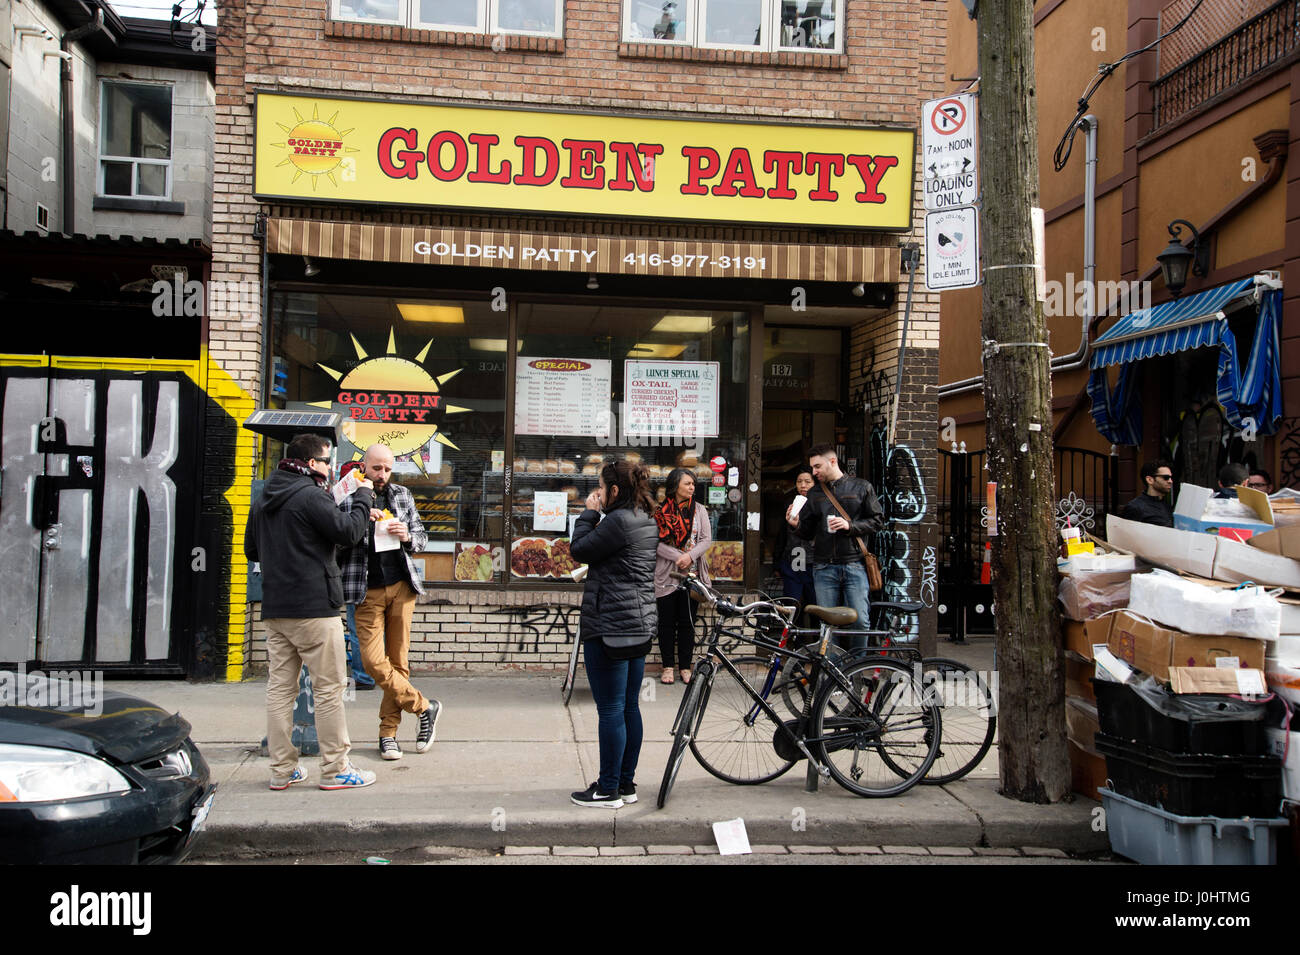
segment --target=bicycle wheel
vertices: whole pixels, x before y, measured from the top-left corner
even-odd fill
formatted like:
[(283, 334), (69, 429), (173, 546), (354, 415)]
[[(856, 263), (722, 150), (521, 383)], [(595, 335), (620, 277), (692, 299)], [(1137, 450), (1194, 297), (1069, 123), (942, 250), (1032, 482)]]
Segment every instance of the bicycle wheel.
[[(739, 681), (723, 668), (719, 668), (713, 678), (698, 719), (698, 726), (689, 745), (698, 762), (712, 775), (727, 782), (743, 785), (760, 784), (779, 777), (793, 766), (795, 762), (783, 759), (774, 751), (773, 740), (779, 725), (754, 702)], [(744, 656), (730, 660), (748, 683), (761, 694), (766, 684), (771, 668), (770, 660), (757, 656)], [(775, 685), (766, 698), (770, 704), (777, 697)]]
[(927, 658), (922, 662), (927, 691), (935, 692), (942, 710), (942, 731), (938, 755), (923, 781), (928, 784), (941, 784), (957, 780), (972, 771), (988, 753), (996, 734), (996, 703), (986, 682), (968, 666), (958, 661), (944, 658)]
[(563, 705), (567, 706), (571, 699), (576, 681), (577, 670), (582, 651), (582, 644), (580, 630), (580, 619), (575, 622), (573, 641), (566, 677), (561, 691)]
[(852, 663), (842, 671), (851, 692), (847, 692), (827, 676), (814, 703), (811, 735), (834, 780), (852, 792), (866, 797), (885, 797), (901, 794), (924, 778), (938, 751), (941, 728), (940, 706), (928, 696), (910, 668), (894, 660), (880, 658)]
[(712, 676), (711, 665), (707, 661), (700, 664), (682, 699), (674, 724), (674, 738), (659, 790), (656, 806), (662, 810), (673, 786), (699, 716), (699, 711), (705, 686)]

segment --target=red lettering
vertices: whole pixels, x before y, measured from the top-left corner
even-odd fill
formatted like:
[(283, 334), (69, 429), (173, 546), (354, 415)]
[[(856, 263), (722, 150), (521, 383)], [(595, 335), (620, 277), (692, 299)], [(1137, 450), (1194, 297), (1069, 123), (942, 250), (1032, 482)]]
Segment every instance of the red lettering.
[(352, 404), (352, 396), (350, 392), (340, 392), (337, 397), (338, 403), (345, 404)]
[(601, 164), (604, 158), (604, 143), (600, 141), (578, 140), (564, 139), (561, 144), (570, 154), (569, 164), (570, 174), (561, 180), (561, 186), (568, 188), (577, 188), (600, 189), (604, 187), (605, 171)]
[(428, 413), (427, 411), (413, 411), (411, 413), (417, 423), (424, 423)]
[(881, 203), (886, 202), (886, 196), (878, 191), (879, 182), (888, 170), (898, 165), (898, 158), (891, 156), (867, 156), (851, 155), (846, 158), (858, 171), (864, 183), (864, 191), (856, 194), (854, 198), (856, 202)]
[(383, 420), (374, 408), (366, 408), (360, 419), (365, 421), (376, 420)]
[(712, 178), (718, 174), (720, 167), (720, 158), (718, 152), (708, 147), (683, 146), (682, 153), (688, 163), (687, 183), (680, 187), (680, 193), (688, 195), (707, 195), (708, 189), (702, 184), (702, 180)]
[(439, 407), (440, 400), (440, 396), (424, 395), (422, 407), (427, 408), (431, 408), (435, 409)]
[[(427, 152), (427, 164), (434, 177), (443, 182), (452, 182), (457, 180), (464, 174), (468, 161), (468, 150), (464, 139), (454, 131), (444, 130), (434, 135), (429, 142)], [(451, 145), (453, 152), (453, 166), (447, 170), (442, 163), (442, 148), (447, 145)]]
[[(406, 178), (414, 180), (418, 175), (418, 164), (425, 159), (424, 154), (413, 150), (418, 141), (418, 135), (415, 129), (390, 128), (381, 135), (378, 147), (378, 160), (381, 170), (390, 178)], [(413, 149), (399, 150), (396, 154), (397, 162), (393, 163), (392, 148), (397, 141)]]
[(350, 410), (350, 415), (351, 419), (356, 420), (360, 419), (364, 413), (363, 409), (359, 407), (352, 407)]
[(663, 153), (663, 145), (651, 144), (635, 144), (628, 142), (610, 142), (609, 149), (617, 158), (615, 162), (616, 177), (609, 181), (608, 188), (612, 190), (631, 191), (636, 188), (643, 192), (652, 192), (654, 187), (654, 176), (653, 172), (655, 157)]
[[(765, 191), (756, 185), (751, 160), (747, 149), (740, 147), (733, 149), (728, 159), (726, 169), (719, 184), (710, 190), (716, 196), (734, 196), (738, 194), (744, 197), (762, 197)], [(738, 191), (736, 182), (743, 183)]]
[(409, 411), (403, 408), (389, 413), (391, 414), (395, 414), (398, 420), (404, 422), (408, 420)]
[(420, 395), (407, 394), (405, 402), (407, 407), (418, 407), (420, 402)]
[(797, 193), (789, 187), (789, 175), (794, 174), (801, 174), (803, 165), (802, 153), (778, 151), (766, 151), (764, 155), (763, 168), (766, 173), (775, 173), (775, 186), (767, 190), (768, 198), (785, 199), (793, 199), (797, 197)]
[(511, 163), (504, 159), (498, 172), (490, 172), (490, 149), (500, 141), (496, 135), (476, 133), (469, 135), (468, 139), (476, 148), (475, 169), (467, 176), (468, 182), (506, 184), (510, 182)]
[(387, 397), (387, 404), (391, 407), (400, 407), (403, 403), (403, 396), (400, 394), (394, 393), (390, 393)]
[[(543, 186), (552, 183), (558, 173), (559, 155), (557, 146), (547, 138), (521, 136), (515, 137), (514, 143), (524, 150), (521, 162), (522, 171), (514, 177), (513, 182), (520, 185)], [(539, 151), (545, 156), (545, 170), (539, 173), (536, 168), (537, 155)]]
[(816, 174), (818, 178), (818, 184), (817, 189), (809, 193), (809, 199), (816, 201), (835, 201), (839, 194), (829, 189), (831, 172), (838, 176), (842, 175), (845, 167), (844, 156), (839, 154), (808, 153), (806, 157), (806, 170), (808, 174)]

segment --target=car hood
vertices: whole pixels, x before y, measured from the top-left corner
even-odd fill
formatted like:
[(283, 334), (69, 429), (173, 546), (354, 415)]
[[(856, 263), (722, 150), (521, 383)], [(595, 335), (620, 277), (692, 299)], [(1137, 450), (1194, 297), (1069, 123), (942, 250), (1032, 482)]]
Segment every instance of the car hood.
[[(134, 763), (176, 748), (190, 735), (191, 725), (184, 719), (138, 697), (106, 689), (80, 700), (65, 690), (60, 698), (57, 682), (35, 674), (18, 674), (18, 680), (25, 679), (25, 688), (14, 695), (12, 681), (8, 686), (11, 691), (0, 696), (0, 742), (62, 748), (110, 758), (118, 763)], [(0, 674), (0, 680), (15, 678), (13, 673)]]

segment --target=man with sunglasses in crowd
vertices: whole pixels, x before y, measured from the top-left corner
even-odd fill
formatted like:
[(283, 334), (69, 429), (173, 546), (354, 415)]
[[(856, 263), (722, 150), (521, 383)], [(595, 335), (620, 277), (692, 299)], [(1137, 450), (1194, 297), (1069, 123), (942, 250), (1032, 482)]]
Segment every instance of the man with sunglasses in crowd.
[(1126, 505), (1120, 515), (1124, 519), (1168, 527), (1174, 527), (1172, 506), (1166, 498), (1171, 494), (1173, 477), (1171, 465), (1162, 459), (1143, 464), (1140, 473), (1144, 486), (1144, 492)]

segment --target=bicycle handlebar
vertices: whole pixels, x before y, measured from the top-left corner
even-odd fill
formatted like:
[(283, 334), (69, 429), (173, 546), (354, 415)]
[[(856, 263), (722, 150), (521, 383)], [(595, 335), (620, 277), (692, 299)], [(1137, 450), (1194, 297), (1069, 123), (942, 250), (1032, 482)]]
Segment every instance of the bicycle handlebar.
[(795, 608), (785, 606), (766, 600), (760, 600), (741, 605), (736, 604), (729, 600), (691, 573), (686, 575), (674, 569), (669, 571), (670, 576), (681, 581), (684, 587), (698, 594), (714, 606), (723, 616), (747, 616), (759, 610), (771, 612), (780, 616), (787, 622), (794, 618)]

